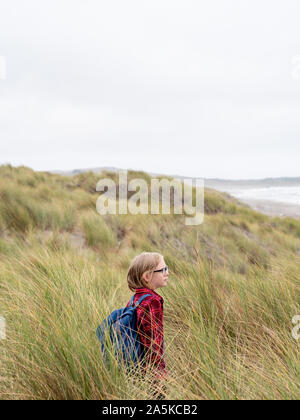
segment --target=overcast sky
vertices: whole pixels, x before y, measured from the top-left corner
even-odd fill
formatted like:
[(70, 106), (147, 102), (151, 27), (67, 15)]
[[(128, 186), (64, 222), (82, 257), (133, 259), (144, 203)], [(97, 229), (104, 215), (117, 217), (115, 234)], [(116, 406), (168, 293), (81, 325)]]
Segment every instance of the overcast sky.
[(0, 0), (0, 117), (0, 164), (26, 165), (36, 170), (70, 169), (109, 166), (138, 169), (154, 172), (202, 177), (236, 179), (289, 176), (300, 176), (300, 4), (298, 0), (147, 0), (80, 0)]

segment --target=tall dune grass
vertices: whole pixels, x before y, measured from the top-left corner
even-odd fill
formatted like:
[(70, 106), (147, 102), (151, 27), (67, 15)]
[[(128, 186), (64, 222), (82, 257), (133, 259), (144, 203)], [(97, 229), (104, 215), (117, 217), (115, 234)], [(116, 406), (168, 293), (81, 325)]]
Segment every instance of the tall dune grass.
[[(300, 312), (299, 270), (300, 266), (300, 221), (263, 216), (223, 197), (218, 204), (216, 193), (207, 191), (210, 212), (206, 213), (204, 224), (195, 228), (184, 226), (184, 217), (131, 215), (101, 217), (91, 209), (95, 193), (90, 191), (92, 182), (86, 175), (77, 179), (48, 174), (37, 174), (27, 168), (0, 167), (0, 193), (8, 194), (0, 206), (0, 314), (6, 318), (7, 340), (0, 340), (0, 399), (152, 399), (151, 374), (141, 380), (125, 374), (112, 357), (110, 369), (105, 366), (95, 332), (98, 325), (113, 309), (127, 305), (131, 295), (126, 283), (126, 274), (131, 258), (143, 251), (156, 250), (164, 254), (170, 270), (168, 287), (158, 290), (164, 298), (164, 313), (167, 377), (163, 394), (169, 399), (298, 399), (300, 386), (299, 344), (292, 336), (292, 317)], [(85, 237), (85, 246), (79, 249), (72, 243), (75, 234)], [(50, 219), (42, 219), (42, 209), (47, 210)], [(57, 223), (54, 214), (59, 214)], [(40, 201), (35, 194), (41, 194)]]

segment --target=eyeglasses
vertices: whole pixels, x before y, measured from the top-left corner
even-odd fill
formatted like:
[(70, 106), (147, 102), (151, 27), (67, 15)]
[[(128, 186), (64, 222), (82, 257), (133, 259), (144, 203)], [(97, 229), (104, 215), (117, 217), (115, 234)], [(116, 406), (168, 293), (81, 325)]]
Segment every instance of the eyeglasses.
[(152, 271), (155, 273), (160, 272), (162, 272), (163, 274), (167, 272), (168, 272), (168, 266), (165, 266), (164, 268), (157, 270)]

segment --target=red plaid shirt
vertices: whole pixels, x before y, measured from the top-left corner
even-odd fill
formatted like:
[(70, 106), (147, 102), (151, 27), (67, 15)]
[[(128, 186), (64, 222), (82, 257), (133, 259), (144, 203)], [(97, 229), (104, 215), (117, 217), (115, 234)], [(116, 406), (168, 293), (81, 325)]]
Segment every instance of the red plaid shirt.
[[(149, 362), (157, 368), (159, 372), (158, 376), (160, 377), (166, 375), (164, 356), (164, 343), (163, 320), (163, 298), (154, 291), (147, 288), (137, 288), (134, 297), (134, 304), (142, 296), (146, 294), (151, 294), (151, 296), (146, 297), (137, 308), (137, 329), (141, 342), (146, 350), (149, 349), (146, 353), (146, 362)], [(129, 301), (127, 305), (129, 305)]]

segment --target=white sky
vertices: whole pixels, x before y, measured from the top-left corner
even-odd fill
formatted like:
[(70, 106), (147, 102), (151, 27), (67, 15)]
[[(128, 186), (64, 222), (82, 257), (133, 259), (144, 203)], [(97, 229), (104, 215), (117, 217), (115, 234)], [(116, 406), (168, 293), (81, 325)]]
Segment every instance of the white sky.
[(29, 166), (37, 170), (70, 169), (109, 166), (138, 169), (154, 172), (201, 177), (215, 177), (236, 179), (289, 176), (300, 176), (300, 4), (298, 0), (153, 0), (149, 1), (137, 0), (42, 0), (0, 0), (0, 64), (6, 61), (6, 79), (0, 78), (0, 163)]

